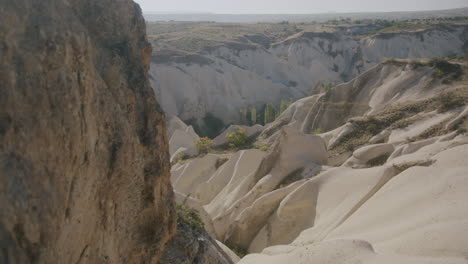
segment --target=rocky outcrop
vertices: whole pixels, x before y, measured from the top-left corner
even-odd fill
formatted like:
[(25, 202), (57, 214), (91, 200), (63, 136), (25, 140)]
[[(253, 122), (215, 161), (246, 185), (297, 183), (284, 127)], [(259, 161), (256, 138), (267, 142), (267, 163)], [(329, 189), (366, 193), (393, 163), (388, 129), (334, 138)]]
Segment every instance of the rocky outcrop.
[[(340, 180), (329, 191), (325, 191), (326, 185), (320, 184), (317, 204), (311, 203), (313, 215), (309, 219), (314, 227), (304, 230), (289, 246), (278, 246), (265, 249), (262, 254), (252, 254), (243, 259), (239, 263), (310, 263), (314, 262), (353, 263), (357, 261), (363, 263), (466, 263), (467, 248), (463, 246), (467, 243), (465, 233), (468, 224), (465, 219), (468, 212), (461, 201), (465, 200), (467, 196), (464, 185), (468, 180), (468, 169), (458, 156), (468, 154), (467, 137), (463, 136), (450, 141), (437, 143), (420, 150), (411, 155), (402, 156), (398, 163), (394, 161), (388, 163), (389, 167), (381, 167), (389, 170), (383, 179), (377, 168), (355, 170), (347, 168), (334, 169), (332, 174), (324, 174), (315, 179), (316, 181), (328, 179), (330, 183), (333, 176)], [(371, 180), (378, 183), (367, 190), (362, 189)], [(359, 180), (356, 178), (352, 181), (360, 183), (347, 185), (347, 181), (355, 177), (363, 177)], [(429, 158), (434, 163), (421, 162), (421, 158)], [(365, 196), (356, 197), (361, 190)], [(328, 193), (334, 197), (321, 197)], [(346, 190), (342, 189), (338, 186), (346, 186)], [(350, 195), (346, 198), (337, 196)]]
[[(467, 263), (467, 242), (468, 212), (464, 202), (468, 197), (465, 186), (468, 182), (468, 168), (464, 157), (468, 154), (468, 145), (466, 109), (468, 98), (467, 73), (463, 70), (457, 78), (452, 78), (453, 70), (438, 76), (443, 69), (422, 63), (417, 65), (399, 61), (380, 65), (351, 81), (324, 93), (297, 101), (262, 132), (261, 140), (270, 147), (267, 153), (256, 150), (244, 150), (234, 154), (223, 154), (229, 159), (218, 169), (208, 156), (175, 165), (172, 172), (177, 177), (176, 181), (197, 190), (180, 188), (181, 192), (191, 192), (193, 208), (203, 206), (203, 215), (213, 227), (215, 238), (234, 248), (239, 248), (251, 253), (239, 261), (243, 264), (261, 263)], [(449, 68), (464, 69), (466, 63), (462, 59), (444, 65)], [(315, 118), (320, 126), (333, 130), (320, 134), (311, 124)], [(319, 103), (324, 105), (319, 113), (315, 112)], [(355, 105), (366, 105), (365, 109), (354, 109)], [(347, 104), (353, 107), (345, 108), (338, 104)]]
[(183, 215), (179, 215), (176, 235), (173, 238), (167, 245), (161, 258), (158, 264), (232, 264), (239, 261), (238, 257), (228, 248), (221, 243), (213, 239), (201, 226), (197, 228), (193, 223), (193, 219), (189, 218), (185, 219)]
[[(258, 111), (266, 103), (279, 104), (281, 99), (296, 99), (319, 92), (319, 83), (340, 83), (348, 81), (372, 68), (386, 58), (424, 58), (454, 56), (465, 56), (467, 27), (454, 25), (413, 32), (391, 33), (355, 36), (341, 31), (335, 32), (304, 32), (293, 35), (285, 40), (266, 46), (249, 40), (245, 43), (234, 42), (207, 48), (197, 53), (197, 59), (185, 56), (178, 51), (164, 60), (153, 57), (151, 72), (153, 78), (152, 85), (162, 102), (162, 107), (167, 113), (179, 116), (182, 120), (201, 119), (209, 112), (227, 123), (239, 123), (239, 110), (256, 106)], [(156, 44), (156, 53), (167, 51)], [(188, 60), (179, 61), (182, 56)], [(402, 75), (402, 80), (409, 77)], [(200, 61), (200, 57), (205, 59)]]
[[(305, 133), (320, 132), (326, 132), (338, 128), (351, 118), (372, 115), (392, 105), (402, 104), (406, 102), (431, 98), (447, 87), (447, 83), (453, 81), (449, 71), (441, 76), (437, 75), (440, 69), (427, 61), (395, 60), (381, 63), (348, 82), (337, 86), (323, 93), (301, 99), (294, 103), (272, 123), (266, 126), (260, 137), (261, 141), (272, 141), (268, 138), (276, 136), (280, 128), (285, 125), (296, 128)], [(339, 132), (344, 136), (350, 131), (351, 126)], [(429, 127), (434, 125), (426, 120), (423, 122)], [(462, 66), (453, 66), (460, 70)]]
[(407, 59), (426, 58), (452, 56), (465, 56), (464, 47), (466, 26), (450, 26), (410, 32), (382, 33), (373, 36), (351, 37), (344, 34), (313, 32), (305, 32), (276, 44), (271, 48), (271, 52), (277, 56), (285, 56), (290, 64), (302, 66), (318, 76), (331, 72), (334, 78), (330, 80), (318, 79), (325, 81), (348, 81), (371, 68), (386, 58)]
[(268, 153), (258, 150), (248, 150), (240, 151), (232, 156), (220, 167), (215, 167), (220, 156), (213, 154), (209, 154), (204, 157), (174, 165), (172, 171), (172, 180), (175, 190), (183, 196), (190, 196), (204, 206), (201, 210), (194, 201), (188, 201), (187, 205), (202, 212), (200, 217), (204, 218), (208, 216), (210, 220), (204, 220), (214, 227), (214, 236), (219, 240), (228, 244), (247, 249), (254, 238), (256, 233), (260, 231), (281, 201), (300, 184), (296, 181), (309, 178), (318, 173), (327, 162), (325, 144), (319, 136), (305, 135), (291, 128), (285, 128), (275, 146), (272, 146)]
[(173, 204), (173, 193), (169, 178), (169, 160), (165, 117), (154, 96), (147, 77), (152, 49), (145, 36), (145, 24), (139, 7), (130, 0), (86, 0), (64, 1), (1, 0), (0, 14), (0, 152), (0, 263), (157, 263), (165, 245), (175, 231), (175, 212)]
[(194, 130), (192, 126), (188, 126), (182, 121), (174, 116), (169, 119), (168, 126), (169, 150), (171, 157), (171, 162), (177, 160), (179, 155), (186, 156), (194, 156), (198, 155), (198, 150), (195, 143), (199, 140), (199, 136), (197, 134)]

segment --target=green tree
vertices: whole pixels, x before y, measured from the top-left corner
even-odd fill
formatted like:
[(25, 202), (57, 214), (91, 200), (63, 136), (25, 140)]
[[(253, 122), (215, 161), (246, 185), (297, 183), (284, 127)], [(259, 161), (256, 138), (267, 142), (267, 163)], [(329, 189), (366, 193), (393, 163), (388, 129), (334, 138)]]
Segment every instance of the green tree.
[(252, 107), (251, 112), (251, 119), (252, 123), (251, 121), (252, 125), (258, 124), (257, 123), (257, 112), (255, 107)]
[(224, 129), (226, 126), (223, 121), (219, 118), (208, 112), (203, 119), (205, 126), (205, 131), (207, 132), (203, 133), (203, 134), (211, 138), (213, 138), (220, 134)]
[(282, 100), (281, 99), (280, 108), (279, 114), (283, 113), (292, 103), (294, 101), (290, 100)]
[(273, 122), (275, 119), (276, 112), (272, 104), (271, 103), (267, 103), (265, 107), (264, 119), (264, 123), (267, 124)]
[(246, 124), (247, 122), (247, 110), (245, 109), (240, 109), (239, 113), (240, 115), (240, 124)]

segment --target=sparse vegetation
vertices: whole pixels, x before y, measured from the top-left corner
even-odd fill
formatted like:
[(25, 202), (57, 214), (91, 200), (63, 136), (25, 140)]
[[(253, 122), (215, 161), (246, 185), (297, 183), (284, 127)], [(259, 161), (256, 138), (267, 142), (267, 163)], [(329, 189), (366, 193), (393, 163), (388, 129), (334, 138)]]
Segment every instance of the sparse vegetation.
[(457, 131), (458, 134), (464, 134), (468, 133), (468, 129), (463, 127), (464, 128), (458, 128)]
[(204, 224), (200, 217), (198, 212), (194, 209), (187, 207), (189, 206), (183, 205), (177, 205), (176, 209), (178, 225), (182, 224), (186, 224), (190, 226), (193, 231), (198, 234), (204, 232)]
[(246, 148), (248, 144), (249, 140), (246, 130), (240, 127), (236, 127), (234, 132), (228, 133), (226, 136), (227, 141), (230, 148), (238, 148), (236, 149)]
[(277, 114), (277, 116), (281, 115), (294, 101), (291, 99), (287, 99), (289, 100), (281, 100), (280, 104), (279, 111)]
[(416, 161), (412, 161), (404, 163), (397, 164), (393, 164), (393, 167), (400, 173), (412, 167), (419, 166), (427, 167), (433, 164), (434, 161), (432, 160), (418, 160)]
[(266, 124), (270, 123), (274, 121), (276, 116), (276, 111), (272, 104), (269, 103), (265, 105), (264, 116), (264, 124)]
[(445, 59), (441, 58), (435, 58), (428, 61), (420, 60), (411, 60), (409, 61), (405, 59), (397, 59), (391, 58), (384, 61), (383, 60), (383, 64), (389, 64), (393, 65), (402, 66), (409, 64), (415, 69), (424, 66), (430, 67), (434, 68), (433, 78), (436, 80), (442, 80), (442, 82), (446, 84), (459, 79), (463, 74), (463, 66), (456, 62), (451, 62)]
[(278, 105), (271, 103), (267, 103), (261, 108), (258, 111), (256, 107), (250, 106), (252, 107), (243, 108), (239, 110), (240, 120), (240, 124), (251, 126), (258, 124), (264, 125), (272, 122), (290, 106), (295, 100), (289, 99), (282, 99)]
[(414, 116), (410, 116), (410, 117), (399, 120), (392, 124), (389, 128), (392, 129), (401, 129), (406, 127), (428, 116), (420, 115), (416, 115)]
[(268, 145), (256, 143), (252, 146), (256, 149), (258, 149), (266, 152), (267, 150), (268, 152), (269, 147)]
[(177, 162), (175, 163), (183, 161), (189, 158), (189, 157), (186, 153), (182, 152), (178, 154), (177, 155), (174, 160), (174, 162)]
[(224, 157), (219, 158), (216, 163), (215, 166), (216, 169), (220, 168), (223, 165), (229, 160), (229, 158), (224, 156)]
[(387, 160), (389, 157), (389, 155), (387, 154), (383, 155), (382, 155), (368, 161), (367, 164), (369, 167), (373, 167), (380, 166), (384, 165)]
[(463, 74), (463, 70), (461, 65), (456, 63), (451, 63), (448, 61), (440, 58), (437, 58), (430, 60), (429, 65), (435, 69), (434, 73), (434, 77), (436, 78), (443, 79), (444, 83), (448, 83), (451, 81), (459, 79), (462, 75)]
[(448, 131), (445, 130), (445, 126), (448, 122), (448, 120), (445, 120), (445, 121), (433, 126), (429, 128), (419, 135), (415, 137), (409, 139), (410, 142), (414, 142), (417, 141), (434, 137), (443, 135), (444, 133)]
[(196, 142), (196, 146), (199, 153), (202, 154), (206, 154), (210, 152), (213, 144), (213, 141), (210, 139), (206, 137), (202, 137)]
[(467, 103), (466, 98), (463, 97), (458, 95), (454, 92), (446, 92), (437, 97), (438, 105), (438, 106), (437, 110), (440, 112), (444, 112), (455, 108), (460, 107)]
[(317, 129), (313, 130), (311, 134), (315, 135), (323, 133), (323, 129), (321, 128), (315, 128)]
[(203, 119), (203, 121), (205, 125), (205, 135), (210, 138), (213, 138), (217, 136), (226, 126), (224, 122), (222, 120), (211, 113), (208, 112)]
[(334, 88), (336, 85), (333, 83), (324, 83), (320, 85), (320, 91), (323, 92), (327, 92)]
[[(353, 124), (353, 131), (347, 135), (341, 138), (339, 142), (330, 150), (333, 155), (355, 150), (357, 148), (365, 144), (374, 136), (387, 128), (395, 128), (399, 126), (405, 126), (410, 124), (402, 120), (411, 118), (418, 113), (432, 111), (436, 109), (440, 112), (445, 112), (456, 108), (468, 102), (468, 86), (463, 86), (442, 92), (438, 95), (428, 99), (400, 104), (394, 105), (373, 115), (351, 119), (347, 121)], [(419, 140), (443, 134), (443, 123), (429, 129), (417, 137), (410, 139), (410, 141)]]
[(456, 129), (457, 133), (459, 134), (463, 134), (468, 133), (468, 117), (465, 117), (462, 121), (455, 126), (454, 129)]
[(276, 189), (278, 189), (286, 187), (295, 182), (303, 179), (302, 174), (304, 170), (304, 168), (300, 168), (292, 172), (287, 176), (285, 177), (283, 181), (279, 184), (278, 185)]
[(237, 256), (241, 258), (245, 257), (248, 253), (249, 252), (245, 249), (241, 247), (237, 246), (229, 246), (229, 247)]

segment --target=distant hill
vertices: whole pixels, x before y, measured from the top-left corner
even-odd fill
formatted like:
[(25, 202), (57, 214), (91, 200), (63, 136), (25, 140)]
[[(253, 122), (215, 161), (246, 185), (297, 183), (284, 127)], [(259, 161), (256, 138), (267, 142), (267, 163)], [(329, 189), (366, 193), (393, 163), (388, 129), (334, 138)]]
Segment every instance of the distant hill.
[(462, 16), (468, 16), (468, 7), (461, 8), (445, 10), (400, 12), (361, 13), (335, 13), (313, 14), (225, 14), (203, 13), (145, 13), (144, 16), (147, 21), (211, 21), (218, 22), (241, 23), (274, 22), (286, 21), (293, 22), (324, 22), (330, 20), (342, 18), (361, 19), (378, 19), (397, 20), (438, 18)]

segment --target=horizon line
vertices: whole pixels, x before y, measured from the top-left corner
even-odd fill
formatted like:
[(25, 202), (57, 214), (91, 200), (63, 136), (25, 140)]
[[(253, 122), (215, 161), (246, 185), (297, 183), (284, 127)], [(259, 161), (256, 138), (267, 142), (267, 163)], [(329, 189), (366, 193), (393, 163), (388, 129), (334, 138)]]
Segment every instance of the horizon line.
[(439, 9), (417, 10), (393, 11), (327, 11), (319, 12), (297, 13), (228, 13), (220, 12), (198, 11), (143, 11), (143, 14), (156, 15), (229, 15), (289, 15), (328, 15), (347, 14), (351, 14), (384, 13), (400, 13), (423, 12), (450, 11), (453, 11), (459, 9), (467, 9), (468, 5), (463, 7), (444, 9)]

